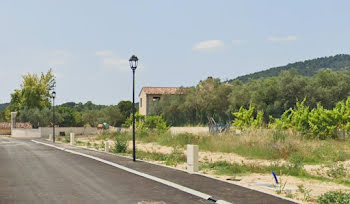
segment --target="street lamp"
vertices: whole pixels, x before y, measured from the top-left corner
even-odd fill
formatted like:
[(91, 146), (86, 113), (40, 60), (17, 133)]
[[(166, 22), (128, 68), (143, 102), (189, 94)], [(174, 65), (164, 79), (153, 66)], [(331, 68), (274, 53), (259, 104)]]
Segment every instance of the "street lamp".
[(53, 143), (55, 143), (55, 102), (54, 102), (56, 97), (56, 93), (54, 90), (51, 95), (53, 103), (53, 136), (52, 134), (53, 138), (52, 136), (53, 140)]
[(135, 140), (135, 99), (134, 95), (135, 91), (135, 71), (137, 67), (138, 63), (138, 59), (137, 56), (134, 55), (133, 54), (129, 60), (131, 70), (132, 68), (133, 74), (133, 119), (132, 117), (133, 123), (133, 161), (136, 161)]

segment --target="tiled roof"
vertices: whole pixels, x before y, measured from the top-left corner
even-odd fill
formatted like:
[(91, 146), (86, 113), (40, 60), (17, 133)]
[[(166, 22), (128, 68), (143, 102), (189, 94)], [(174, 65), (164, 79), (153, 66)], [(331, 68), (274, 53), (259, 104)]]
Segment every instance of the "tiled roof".
[(172, 87), (143, 87), (140, 92), (139, 97), (143, 91), (144, 92), (147, 94), (177, 94), (177, 92), (179, 89), (180, 88)]
[[(19, 128), (32, 129), (32, 125), (29, 123), (16, 123), (16, 128)], [(11, 128), (11, 124), (7, 122), (0, 122), (0, 129), (9, 129)]]

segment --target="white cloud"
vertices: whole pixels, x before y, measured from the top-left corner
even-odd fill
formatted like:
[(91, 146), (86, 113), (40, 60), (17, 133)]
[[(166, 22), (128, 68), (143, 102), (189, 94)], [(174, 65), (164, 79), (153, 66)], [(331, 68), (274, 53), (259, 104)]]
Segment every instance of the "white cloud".
[(268, 41), (273, 42), (285, 42), (298, 40), (297, 36), (293, 35), (290, 35), (286, 37), (270, 37), (269, 36)]
[(193, 50), (200, 50), (198, 51), (206, 50), (210, 50), (224, 47), (224, 43), (220, 40), (210, 40), (206, 41), (203, 41), (197, 44), (193, 47)]
[(107, 57), (105, 56), (110, 56), (114, 55), (114, 52), (110, 50), (99, 50), (101, 51), (96, 51), (95, 54), (96, 56)]
[(243, 41), (241, 40), (232, 40), (232, 44), (235, 45), (239, 45), (243, 43)]

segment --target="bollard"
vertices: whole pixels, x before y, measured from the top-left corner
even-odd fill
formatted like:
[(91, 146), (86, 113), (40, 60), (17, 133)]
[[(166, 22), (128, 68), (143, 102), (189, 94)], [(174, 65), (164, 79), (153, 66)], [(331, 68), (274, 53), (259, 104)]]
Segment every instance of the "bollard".
[(105, 152), (109, 152), (109, 142), (107, 141), (105, 141)]
[(53, 139), (52, 134), (49, 134), (49, 141), (53, 141)]
[(187, 170), (189, 173), (193, 173), (198, 172), (198, 145), (187, 145)]
[(75, 134), (74, 133), (70, 133), (70, 145), (75, 145)]

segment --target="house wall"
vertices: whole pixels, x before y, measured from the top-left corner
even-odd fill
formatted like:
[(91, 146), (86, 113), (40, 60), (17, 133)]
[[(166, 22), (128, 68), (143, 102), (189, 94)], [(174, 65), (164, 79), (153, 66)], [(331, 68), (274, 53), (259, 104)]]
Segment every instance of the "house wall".
[(163, 95), (157, 94), (147, 94), (147, 98), (146, 96), (147, 100), (146, 113), (145, 115), (148, 115), (150, 112), (154, 104), (153, 99), (153, 97), (160, 97)]
[[(139, 113), (142, 115), (148, 115), (150, 112), (154, 104), (153, 99), (153, 97), (160, 97), (163, 95), (159, 94), (147, 94), (143, 92), (142, 91), (139, 97)], [(142, 105), (141, 103), (142, 100)]]
[(139, 113), (142, 115), (146, 115), (147, 113), (147, 96), (145, 92), (141, 92), (139, 99)]

